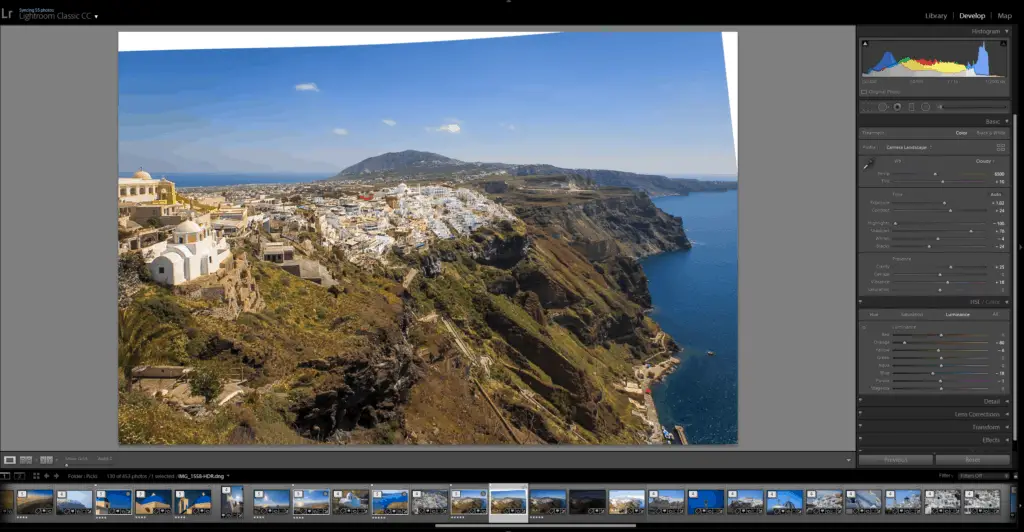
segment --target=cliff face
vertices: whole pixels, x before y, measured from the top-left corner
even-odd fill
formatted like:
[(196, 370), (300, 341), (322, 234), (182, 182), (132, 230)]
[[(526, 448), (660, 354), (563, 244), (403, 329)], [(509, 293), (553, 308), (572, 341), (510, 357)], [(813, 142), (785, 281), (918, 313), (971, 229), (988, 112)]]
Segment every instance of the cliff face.
[[(424, 273), (409, 294), (424, 310), (452, 317), (462, 341), (474, 355), (486, 360), (489, 370), (482, 377), (485, 388), (525, 440), (550, 443), (641, 443), (636, 434), (644, 432), (643, 421), (630, 413), (633, 407), (615, 385), (630, 377), (635, 365), (676, 352), (678, 346), (644, 313), (652, 305), (647, 280), (637, 259), (651, 254), (690, 248), (680, 220), (657, 209), (647, 196), (626, 191), (596, 191), (583, 196), (509, 197), (505, 202), (525, 224), (515, 230), (479, 231), (473, 240), (442, 243), (415, 264)], [(430, 433), (433, 427), (421, 425), (426, 406), (413, 401), (404, 421), (416, 433)], [(473, 419), (466, 418), (463, 425), (473, 426)]]
[(691, 245), (683, 228), (681, 218), (670, 215), (657, 208), (646, 194), (621, 192), (589, 201), (565, 205), (516, 207), (516, 214), (529, 222), (546, 235), (567, 241), (590, 261), (602, 261), (621, 255), (639, 258), (658, 253), (682, 249), (690, 249)]

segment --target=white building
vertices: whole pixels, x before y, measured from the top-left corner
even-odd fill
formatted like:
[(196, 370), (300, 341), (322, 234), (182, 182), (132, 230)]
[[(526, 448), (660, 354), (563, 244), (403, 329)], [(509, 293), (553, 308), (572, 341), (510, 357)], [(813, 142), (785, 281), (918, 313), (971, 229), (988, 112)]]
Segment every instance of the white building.
[(231, 254), (227, 240), (217, 236), (207, 227), (203, 227), (191, 220), (186, 220), (175, 227), (171, 238), (171, 242), (163, 252), (149, 263), (150, 272), (154, 281), (162, 284), (173, 285), (181, 284), (218, 271)]
[(132, 177), (124, 178), (118, 177), (118, 200), (127, 203), (150, 203), (157, 202), (165, 204), (172, 204), (176, 202), (176, 195), (173, 183), (165, 179), (156, 180), (147, 172), (140, 168)]

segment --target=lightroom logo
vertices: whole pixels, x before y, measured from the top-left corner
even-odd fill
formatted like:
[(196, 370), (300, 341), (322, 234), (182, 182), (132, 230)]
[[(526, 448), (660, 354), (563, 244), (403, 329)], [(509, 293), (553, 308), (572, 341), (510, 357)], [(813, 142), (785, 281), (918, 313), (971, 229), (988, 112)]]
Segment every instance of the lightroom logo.
[(13, 13), (12, 11), (1, 8), (0, 9), (0, 19), (8, 19), (12, 18)]

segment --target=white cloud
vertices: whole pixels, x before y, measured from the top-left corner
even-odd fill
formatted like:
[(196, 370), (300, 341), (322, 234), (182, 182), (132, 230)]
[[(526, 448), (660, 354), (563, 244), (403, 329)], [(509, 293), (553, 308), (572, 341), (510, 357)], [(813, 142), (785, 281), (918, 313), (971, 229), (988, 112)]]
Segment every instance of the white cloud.
[(461, 132), (461, 128), (458, 124), (453, 123), (442, 125), (436, 128), (426, 128), (430, 131), (435, 131), (451, 133), (455, 134)]
[(394, 120), (390, 119), (383, 119), (382, 122), (387, 125), (390, 126), (394, 126), (398, 123)]
[(516, 130), (516, 126), (514, 124), (506, 123), (503, 122), (499, 124), (501, 127), (510, 131), (514, 131)]
[(333, 128), (333, 133), (337, 135), (348, 135), (348, 130), (341, 128), (335, 128), (334, 130)]
[(319, 92), (319, 89), (316, 83), (303, 83), (295, 85), (295, 91), (306, 91)]

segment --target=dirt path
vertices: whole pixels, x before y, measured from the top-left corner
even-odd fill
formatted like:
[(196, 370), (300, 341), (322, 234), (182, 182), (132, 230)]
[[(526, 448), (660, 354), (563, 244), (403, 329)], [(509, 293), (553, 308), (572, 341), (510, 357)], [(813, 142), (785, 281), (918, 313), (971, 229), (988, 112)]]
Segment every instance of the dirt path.
[(492, 408), (510, 435), (516, 443), (521, 445), (522, 443), (518, 435), (500, 410), (487, 393), (479, 381), (473, 377), (473, 381), (481, 392), (488, 403)]
[(419, 272), (419, 270), (414, 268), (410, 268), (406, 274), (403, 280), (403, 287), (407, 289), (416, 276)]

